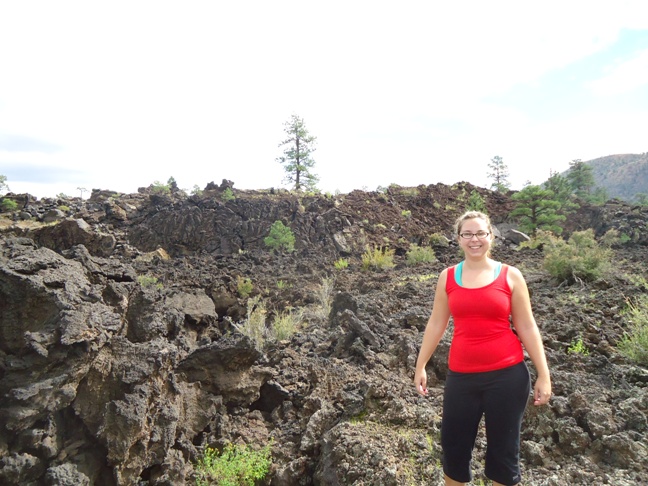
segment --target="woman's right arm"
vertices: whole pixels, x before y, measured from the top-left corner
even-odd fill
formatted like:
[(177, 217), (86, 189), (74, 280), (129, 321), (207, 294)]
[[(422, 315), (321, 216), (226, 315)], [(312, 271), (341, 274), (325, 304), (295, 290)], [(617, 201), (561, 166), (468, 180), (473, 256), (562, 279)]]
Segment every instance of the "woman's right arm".
[(427, 323), (417, 361), (414, 382), (417, 392), (422, 395), (427, 395), (427, 374), (425, 370), (427, 363), (433, 354), (444, 334), (449, 322), (450, 314), (446, 289), (447, 269), (444, 269), (439, 276), (435, 292), (435, 296), (432, 311)]

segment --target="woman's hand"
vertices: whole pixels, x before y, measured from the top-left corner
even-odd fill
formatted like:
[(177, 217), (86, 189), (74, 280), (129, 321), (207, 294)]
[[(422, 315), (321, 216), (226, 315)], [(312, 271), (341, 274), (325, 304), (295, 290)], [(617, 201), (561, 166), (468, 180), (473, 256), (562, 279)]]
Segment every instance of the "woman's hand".
[(417, 391), (420, 395), (425, 396), (428, 394), (427, 383), (427, 374), (424, 368), (420, 370), (417, 369), (415, 374), (414, 383)]
[(536, 381), (534, 388), (534, 405), (538, 406), (547, 404), (552, 396), (551, 387), (551, 382), (549, 378), (545, 378), (540, 377)]

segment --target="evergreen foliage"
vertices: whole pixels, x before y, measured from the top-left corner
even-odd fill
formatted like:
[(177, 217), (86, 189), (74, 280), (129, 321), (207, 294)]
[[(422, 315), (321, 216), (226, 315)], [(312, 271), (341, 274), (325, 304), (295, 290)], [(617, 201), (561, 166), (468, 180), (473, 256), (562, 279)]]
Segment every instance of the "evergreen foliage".
[(290, 120), (284, 124), (284, 130), (287, 136), (285, 140), (279, 144), (279, 147), (286, 147), (282, 156), (276, 160), (285, 166), (284, 167), (286, 174), (284, 181), (291, 184), (294, 183), (294, 189), (299, 190), (305, 188), (308, 190), (316, 190), (316, 186), (319, 180), (318, 176), (311, 172), (315, 164), (311, 155), (315, 148), (314, 148), (316, 137), (309, 134), (305, 126), (303, 119), (296, 115), (292, 115)]
[(295, 237), (290, 227), (285, 226), (281, 220), (277, 220), (272, 225), (268, 236), (264, 240), (265, 245), (273, 250), (284, 250), (288, 252), (294, 251)]
[(508, 181), (509, 171), (501, 156), (495, 156), (488, 165), (490, 171), (487, 175), (493, 182), (490, 188), (498, 192), (505, 192), (510, 188), (510, 182)]
[(9, 186), (6, 184), (7, 178), (5, 175), (0, 174), (0, 193), (4, 192), (5, 191), (9, 191)]
[(569, 182), (573, 192), (579, 197), (583, 199), (588, 200), (595, 183), (592, 167), (583, 162), (579, 158), (569, 163), (570, 167), (566, 177)]
[(271, 443), (256, 452), (250, 446), (228, 443), (220, 454), (216, 449), (207, 447), (195, 467), (197, 475), (197, 485), (202, 486), (212, 485), (225, 486), (254, 486), (258, 480), (265, 478), (271, 465)]
[(531, 235), (539, 229), (550, 231), (559, 235), (562, 231), (562, 227), (558, 223), (565, 221), (566, 217), (557, 212), (561, 207), (560, 202), (556, 200), (553, 191), (547, 189), (543, 189), (539, 186), (535, 185), (529, 185), (510, 197), (516, 202), (516, 206), (511, 213), (511, 217), (516, 218), (519, 222), (520, 230)]
[(554, 278), (571, 283), (578, 281), (593, 281), (601, 277), (610, 270), (612, 251), (607, 247), (599, 245), (595, 239), (593, 229), (574, 232), (567, 241), (555, 237), (551, 238), (543, 245), (544, 255), (544, 267)]

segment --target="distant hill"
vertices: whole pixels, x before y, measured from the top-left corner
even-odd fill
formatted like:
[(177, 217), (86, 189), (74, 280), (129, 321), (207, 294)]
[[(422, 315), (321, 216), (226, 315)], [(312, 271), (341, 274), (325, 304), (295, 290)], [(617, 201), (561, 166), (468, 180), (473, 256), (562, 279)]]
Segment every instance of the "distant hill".
[(636, 194), (641, 193), (648, 194), (648, 152), (641, 154), (621, 154), (602, 157), (584, 162), (592, 167), (596, 186), (605, 188), (609, 198), (617, 198), (629, 201), (633, 201)]

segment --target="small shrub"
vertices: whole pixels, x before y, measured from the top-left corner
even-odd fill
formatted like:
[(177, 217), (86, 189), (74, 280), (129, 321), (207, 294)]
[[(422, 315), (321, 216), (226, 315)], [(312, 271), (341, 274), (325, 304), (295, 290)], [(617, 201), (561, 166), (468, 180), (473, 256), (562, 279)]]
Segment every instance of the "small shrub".
[(387, 248), (383, 248), (375, 246), (373, 249), (367, 248), (362, 257), (362, 267), (365, 271), (371, 268), (379, 270), (393, 268), (395, 265), (393, 261), (395, 250)]
[(580, 337), (576, 340), (573, 340), (568, 348), (567, 353), (579, 354), (585, 356), (589, 355), (590, 351), (584, 343), (582, 337)]
[(59, 208), (58, 209), (63, 212), (68, 212), (70, 211), (70, 207), (65, 205), (61, 205), (57, 207)]
[(472, 190), (469, 196), (466, 209), (468, 211), (478, 211), (484, 213), (488, 213), (487, 208), (484, 200), (482, 196), (476, 190)]
[(17, 210), (18, 206), (17, 202), (13, 200), (9, 199), (3, 199), (0, 203), (0, 209), (4, 212), (11, 212)]
[(334, 262), (334, 267), (338, 270), (343, 270), (349, 267), (349, 262), (347, 259), (341, 258)]
[(292, 284), (289, 283), (283, 280), (278, 280), (276, 284), (277, 288), (277, 289), (281, 290), (292, 287)]
[(154, 182), (151, 186), (150, 192), (153, 194), (160, 195), (170, 194), (171, 191), (169, 186), (162, 183), (158, 181), (154, 181)]
[(412, 244), (406, 255), (406, 259), (407, 265), (416, 265), (422, 263), (430, 263), (436, 261), (436, 256), (434, 250), (430, 247), (421, 247), (415, 244)]
[(449, 245), (449, 241), (447, 237), (440, 233), (434, 233), (429, 236), (428, 241), (431, 246), (448, 247)]
[(331, 310), (335, 283), (333, 279), (327, 278), (323, 278), (321, 283), (315, 293), (316, 299), (318, 305), (316, 315), (324, 319), (328, 319)]
[(221, 195), (221, 200), (225, 202), (235, 200), (236, 198), (234, 194), (232, 189), (228, 186), (223, 192)]
[(419, 192), (418, 188), (402, 188), (400, 191), (401, 194), (405, 196), (413, 197), (418, 196)]
[(643, 366), (648, 366), (648, 296), (642, 295), (636, 303), (629, 302), (627, 309), (623, 313), (628, 316), (629, 323), (627, 330), (617, 346), (620, 353), (628, 359), (637, 363)]
[(248, 337), (254, 342), (255, 346), (258, 350), (262, 350), (265, 345), (268, 335), (268, 331), (266, 327), (266, 318), (267, 314), (265, 302), (258, 295), (247, 300), (247, 315), (245, 321), (234, 324), (235, 328), (242, 334)]
[(216, 485), (221, 486), (254, 486), (257, 480), (264, 479), (268, 472), (271, 464), (271, 443), (259, 450), (254, 451), (251, 447), (231, 443), (227, 444), (221, 453), (207, 446), (195, 467), (198, 486)]
[(301, 312), (290, 309), (278, 313), (272, 323), (271, 327), (272, 339), (279, 341), (288, 339), (296, 333), (303, 320)]
[(401, 213), (402, 216), (408, 219), (411, 218), (411, 210), (402, 210)]
[(537, 229), (535, 233), (530, 237), (530, 240), (520, 243), (520, 248), (529, 248), (531, 249), (544, 248), (545, 245), (552, 246), (561, 244), (561, 239), (555, 236), (552, 232), (540, 229)]
[(163, 284), (159, 282), (157, 277), (148, 275), (141, 275), (137, 277), (138, 284), (143, 288), (153, 287), (159, 290), (163, 288)]
[(237, 276), (237, 292), (241, 298), (247, 298), (253, 290), (253, 285), (250, 278), (240, 277), (242, 276)]
[(545, 254), (544, 261), (544, 267), (551, 275), (562, 281), (572, 282), (577, 281), (594, 281), (602, 276), (610, 270), (611, 252), (610, 248), (599, 246), (594, 237), (594, 233), (592, 229), (573, 233), (567, 242), (558, 238), (553, 238), (548, 245), (544, 244), (543, 249)]
[(295, 236), (290, 228), (284, 225), (282, 221), (276, 220), (272, 225), (268, 236), (264, 239), (264, 243), (272, 250), (284, 250), (288, 252), (294, 251)]

